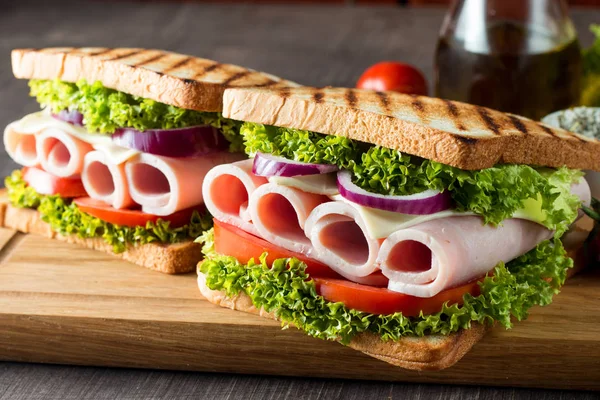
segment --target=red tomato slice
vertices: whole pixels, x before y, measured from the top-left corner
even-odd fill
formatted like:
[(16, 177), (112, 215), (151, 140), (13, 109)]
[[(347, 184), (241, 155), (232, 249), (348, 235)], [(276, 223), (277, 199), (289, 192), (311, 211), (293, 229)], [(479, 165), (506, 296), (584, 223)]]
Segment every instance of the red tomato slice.
[(414, 67), (405, 63), (387, 61), (378, 63), (370, 67), (362, 74), (357, 83), (356, 88), (368, 89), (380, 91), (394, 91), (408, 94), (427, 95), (427, 83), (422, 73)]
[(399, 293), (383, 288), (359, 284), (346, 280), (325, 265), (297, 253), (283, 249), (238, 228), (214, 219), (215, 249), (218, 253), (235, 257), (242, 263), (246, 263), (252, 258), (257, 258), (264, 252), (268, 252), (267, 262), (271, 263), (278, 258), (285, 258), (296, 257), (307, 264), (307, 272), (315, 282), (318, 293), (330, 302), (343, 302), (348, 308), (375, 314), (390, 314), (401, 311), (405, 316), (418, 316), (421, 311), (425, 314), (431, 314), (441, 311), (443, 303), (454, 304), (462, 304), (464, 294), (469, 293), (475, 296), (480, 295), (480, 289), (477, 281), (473, 281), (459, 287), (446, 290), (431, 298), (422, 298)]
[(337, 278), (342, 278), (338, 274), (325, 265), (319, 262), (297, 253), (284, 249), (272, 244), (241, 229), (214, 219), (214, 234), (215, 250), (217, 253), (234, 257), (243, 263), (247, 263), (253, 257), (256, 261), (262, 253), (268, 252), (267, 263), (272, 264), (276, 259), (294, 257), (306, 263), (307, 267), (306, 272), (311, 276), (317, 276)]
[(363, 285), (345, 280), (314, 277), (317, 293), (332, 302), (343, 302), (348, 308), (375, 314), (391, 314), (397, 312), (402, 312), (404, 316), (418, 316), (422, 310), (425, 315), (439, 312), (446, 301), (450, 304), (462, 304), (464, 294), (469, 293), (475, 296), (480, 295), (480, 288), (477, 280), (458, 287), (446, 290), (430, 298), (424, 298), (412, 296), (392, 291), (387, 289)]
[(140, 210), (132, 209), (116, 209), (99, 200), (88, 197), (81, 197), (73, 200), (73, 201), (81, 211), (100, 219), (106, 222), (117, 225), (134, 227), (137, 226), (145, 226), (148, 221), (155, 222), (160, 219), (166, 221), (170, 221), (170, 226), (174, 228), (180, 227), (189, 223), (192, 215), (195, 210), (203, 211), (203, 208), (194, 207), (179, 211), (173, 214), (166, 216), (159, 216), (145, 213)]
[(58, 177), (41, 169), (33, 167), (24, 167), (22, 170), (22, 179), (39, 194), (48, 195), (60, 195), (61, 197), (68, 198), (87, 196), (81, 179), (75, 179)]

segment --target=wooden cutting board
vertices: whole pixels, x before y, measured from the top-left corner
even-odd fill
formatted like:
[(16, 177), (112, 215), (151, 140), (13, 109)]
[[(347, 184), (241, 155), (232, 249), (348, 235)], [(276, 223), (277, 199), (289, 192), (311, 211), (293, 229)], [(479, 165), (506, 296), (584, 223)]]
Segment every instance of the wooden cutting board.
[(78, 246), (0, 228), (0, 360), (87, 365), (209, 371), (241, 373), (407, 381), (588, 389), (600, 389), (600, 270), (586, 272), (571, 279), (551, 306), (534, 309), (528, 320), (517, 324), (513, 330), (494, 329), (455, 366), (440, 372), (415, 372), (397, 368), (335, 343), (313, 339), (294, 329), (281, 330), (279, 323), (251, 315), (216, 307), (201, 298), (193, 275), (170, 276), (151, 271)]

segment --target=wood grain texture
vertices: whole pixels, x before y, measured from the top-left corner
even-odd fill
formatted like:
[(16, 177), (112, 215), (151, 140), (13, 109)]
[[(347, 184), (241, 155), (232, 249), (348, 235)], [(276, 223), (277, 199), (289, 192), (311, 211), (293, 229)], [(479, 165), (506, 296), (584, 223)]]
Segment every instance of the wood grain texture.
[[(159, 274), (90, 250), (32, 235), (19, 235), (18, 241), (4, 241), (15, 245), (2, 249), (10, 252), (0, 265), (0, 354), (0, 360), (87, 365), (245, 373), (294, 376), (522, 386), (585, 389), (600, 389), (600, 289), (600, 270), (574, 278), (550, 307), (535, 309), (530, 319), (516, 325), (515, 330), (494, 329), (461, 360), (453, 367), (440, 372), (414, 372), (397, 368), (335, 343), (310, 338), (296, 329), (282, 330), (279, 323), (251, 315), (217, 307), (202, 299), (196, 287), (194, 275), (170, 276)], [(10, 231), (1, 228), (0, 239), (14, 237)]]
[[(371, 64), (386, 59), (397, 59), (418, 66), (431, 81), (433, 75), (432, 58), (444, 10), (439, 8), (405, 9), (384, 7), (354, 8), (331, 6), (267, 6), (245, 5), (234, 6), (185, 4), (76, 1), (47, 1), (21, 0), (3, 3), (0, 16), (0, 122), (2, 126), (39, 108), (29, 97), (26, 82), (12, 78), (9, 55), (12, 48), (63, 46), (154, 47), (218, 60), (269, 72), (304, 84), (316, 86), (353, 86), (362, 71)], [(282, 377), (227, 374), (91, 368), (10, 363), (0, 363), (0, 399), (159, 399), (163, 398), (260, 399), (478, 399), (596, 399), (598, 394), (581, 392), (468, 386), (464, 381), (454, 382), (460, 386)], [(511, 374), (512, 365), (524, 361), (514, 354), (529, 354), (534, 345), (525, 341), (518, 346), (512, 341), (500, 341), (493, 334), (487, 337), (471, 356), (485, 356), (485, 348), (507, 349), (509, 358), (491, 368), (501, 381)], [(588, 24), (600, 21), (600, 10), (573, 10), (572, 15), (583, 44), (587, 47), (591, 42)], [(559, 303), (536, 311), (530, 320), (521, 324), (512, 332), (500, 332), (506, 335), (522, 335), (530, 324), (542, 322), (544, 330), (555, 327), (551, 313), (561, 307)], [(142, 284), (128, 279), (134, 267), (112, 271), (109, 281), (122, 281), (152, 297)], [(0, 174), (5, 175), (16, 166), (0, 148)], [(56, 290), (67, 271), (45, 276), (46, 285)], [(543, 366), (544, 359), (539, 357), (540, 375), (550, 369), (558, 380), (564, 379), (555, 365)], [(566, 367), (573, 369), (584, 379), (589, 370), (581, 370), (567, 362)], [(164, 281), (157, 281), (153, 289), (162, 294), (166, 286)], [(116, 313), (130, 302), (125, 299), (111, 310)], [(89, 263), (91, 257), (79, 254), (81, 264)], [(177, 315), (178, 300), (172, 300), (171, 310)], [(8, 346), (10, 341), (0, 334), (0, 345)], [(69, 346), (88, 348), (87, 340)], [(284, 334), (277, 326), (273, 326), (273, 333)], [(65, 313), (74, 308), (65, 301)], [(95, 280), (85, 277), (79, 284)], [(7, 276), (1, 275), (0, 282), (5, 283)], [(29, 296), (21, 291), (22, 301)], [(58, 332), (68, 334), (66, 327)], [(576, 322), (580, 327), (584, 319)], [(40, 274), (41, 265), (35, 268)]]

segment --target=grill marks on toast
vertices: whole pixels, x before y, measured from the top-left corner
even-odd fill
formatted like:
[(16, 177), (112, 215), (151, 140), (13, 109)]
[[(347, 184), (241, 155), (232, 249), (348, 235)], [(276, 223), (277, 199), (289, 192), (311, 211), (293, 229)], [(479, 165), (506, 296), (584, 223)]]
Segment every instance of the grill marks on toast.
[(482, 120), (490, 131), (494, 133), (496, 135), (500, 135), (500, 127), (495, 120), (490, 114), (488, 110), (486, 108), (480, 107), (476, 107), (476, 111), (480, 116)]
[(528, 132), (527, 128), (520, 119), (513, 115), (508, 115), (508, 119), (517, 130), (524, 134), (528, 134)]
[(159, 60), (165, 57), (167, 55), (163, 54), (158, 54), (148, 59), (133, 64), (130, 66), (137, 67), (138, 67), (150, 64)]
[(354, 109), (358, 100), (355, 93), (353, 89), (347, 89), (347, 90), (345, 94), (345, 99), (350, 108)]
[[(344, 136), (423, 157), (464, 169), (483, 169), (502, 162), (550, 166), (600, 170), (600, 141), (588, 138), (557, 128), (553, 129), (530, 119), (460, 102), (391, 92), (381, 92), (357, 89), (331, 88), (290, 87), (286, 89), (271, 90), (259, 88), (247, 89), (231, 89), (225, 92), (223, 115), (230, 118)], [(282, 105), (272, 110), (260, 106), (276, 99)]]
[(127, 58), (140, 53), (144, 52), (146, 50), (138, 49), (131, 49), (131, 50), (123, 52), (123, 53), (113, 56), (109, 58), (104, 58), (103, 62), (104, 61), (115, 61)]
[(324, 93), (318, 89), (313, 93), (313, 101), (318, 104), (322, 102), (324, 97)]
[(192, 79), (200, 79), (205, 75), (213, 71), (215, 71), (219, 69), (219, 68), (223, 65), (217, 62), (213, 62), (213, 63), (205, 67), (201, 70), (193, 75)]
[(460, 120), (460, 115), (459, 110), (456, 104), (453, 102), (449, 100), (443, 100), (444, 103), (449, 114), (450, 118), (454, 125), (455, 126), (461, 131), (466, 131), (465, 127)]
[(235, 74), (230, 77), (223, 82), (222, 84), (226, 86), (236, 81), (241, 79), (246, 76), (251, 74), (253, 72), (248, 70), (246, 71), (242, 71)]
[(167, 73), (171, 71), (176, 70), (185, 66), (192, 63), (194, 59), (193, 57), (188, 56), (186, 57), (167, 68), (162, 72)]
[(383, 109), (384, 113), (389, 113), (391, 112), (390, 107), (388, 96), (386, 92), (379, 91), (375, 92), (375, 93)]
[[(138, 48), (118, 48), (114, 49), (101, 47), (93, 48), (84, 48), (65, 47), (61, 48), (49, 48), (37, 50), (31, 49), (13, 50), (22, 57), (27, 56), (40, 57), (45, 58), (40, 54), (45, 54), (64, 57), (63, 62), (77, 58), (83, 58), (96, 59), (100, 62), (123, 64), (135, 68), (142, 68), (153, 72), (159, 75), (168, 75), (174, 78), (182, 80), (187, 86), (197, 83), (219, 85), (223, 87), (270, 87), (299, 86), (294, 83), (274, 76), (231, 64), (223, 64), (210, 60), (159, 50), (149, 50)], [(34, 71), (18, 77), (30, 79), (36, 79)], [(53, 78), (62, 78), (62, 74)]]

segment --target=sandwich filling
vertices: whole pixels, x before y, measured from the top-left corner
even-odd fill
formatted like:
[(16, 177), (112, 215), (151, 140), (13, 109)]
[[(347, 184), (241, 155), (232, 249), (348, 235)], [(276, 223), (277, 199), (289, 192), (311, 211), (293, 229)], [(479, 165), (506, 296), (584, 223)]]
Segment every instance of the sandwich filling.
[(227, 296), (249, 295), (255, 307), (274, 313), (284, 323), (293, 325), (318, 338), (348, 341), (357, 333), (368, 331), (394, 341), (406, 335), (448, 334), (467, 327), (472, 323), (500, 323), (508, 328), (512, 318), (523, 319), (532, 305), (547, 305), (560, 288), (572, 263), (560, 240), (578, 216), (578, 210), (592, 200), (581, 170), (505, 164), (482, 170), (467, 171), (386, 148), (333, 135), (244, 122), (241, 129), (245, 150), (253, 159), (215, 167), (207, 175), (202, 188), (207, 207), (215, 219), (215, 227), (201, 237), (206, 258), (198, 267), (200, 289), (224, 291)]
[(83, 238), (102, 237), (117, 252), (125, 251), (127, 246), (154, 242), (168, 244), (194, 239), (213, 224), (204, 204), (200, 187), (204, 175), (214, 166), (240, 160), (241, 139), (238, 122), (224, 118), (218, 113), (189, 110), (134, 96), (105, 87), (100, 83), (33, 80), (29, 83), (32, 93), (44, 110), (29, 115), (8, 125), (4, 132), (4, 144), (9, 156), (25, 168), (13, 172), (5, 181), (10, 202), (15, 207), (36, 209), (53, 230), (64, 235), (75, 234)]

